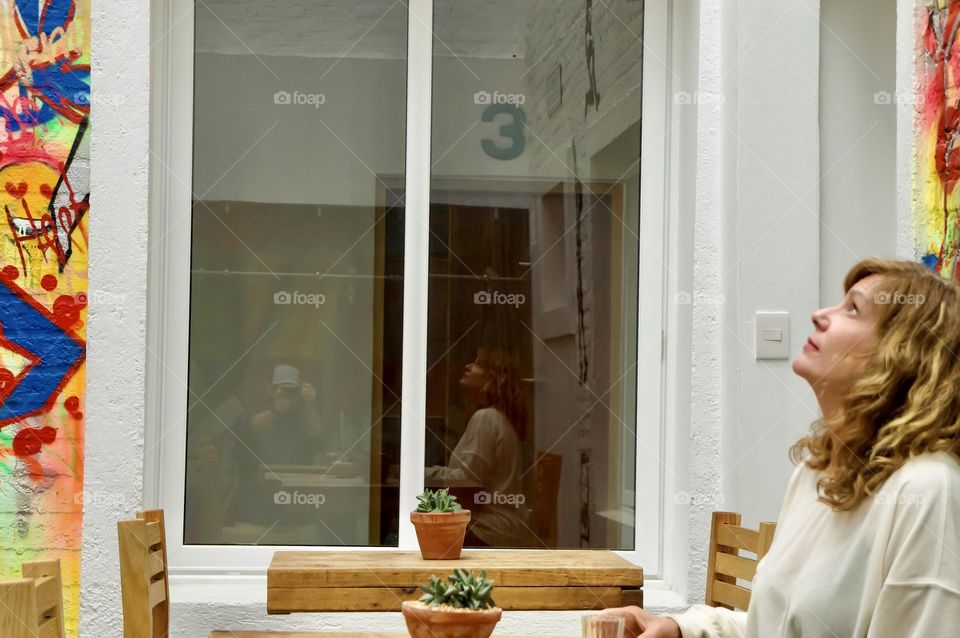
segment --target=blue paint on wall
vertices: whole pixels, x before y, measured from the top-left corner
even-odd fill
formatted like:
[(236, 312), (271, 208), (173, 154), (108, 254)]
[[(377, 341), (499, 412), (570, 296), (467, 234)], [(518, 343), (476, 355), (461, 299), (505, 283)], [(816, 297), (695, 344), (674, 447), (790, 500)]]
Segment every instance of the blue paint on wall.
[(3, 281), (0, 285), (0, 337), (27, 354), (34, 362), (0, 407), (0, 425), (18, 420), (43, 410), (57, 395), (70, 374), (83, 359), (85, 352), (85, 347), (53, 322), (47, 313), (30, 301), (25, 293), (13, 284)]

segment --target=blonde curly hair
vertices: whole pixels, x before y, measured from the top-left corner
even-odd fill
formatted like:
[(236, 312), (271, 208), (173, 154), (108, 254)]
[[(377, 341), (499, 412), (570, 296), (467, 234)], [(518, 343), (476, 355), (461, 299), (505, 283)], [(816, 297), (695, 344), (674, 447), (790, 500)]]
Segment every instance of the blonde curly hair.
[(910, 458), (923, 453), (946, 451), (960, 458), (960, 286), (917, 263), (870, 258), (853, 265), (844, 282), (844, 293), (867, 276), (878, 275), (882, 278), (875, 292), (877, 344), (866, 360), (864, 371), (844, 397), (841, 407), (833, 416), (815, 421), (810, 434), (793, 445), (789, 454), (794, 463), (805, 462), (810, 468), (824, 471), (818, 483), (819, 500), (839, 511), (850, 511), (879, 489), (883, 482)]

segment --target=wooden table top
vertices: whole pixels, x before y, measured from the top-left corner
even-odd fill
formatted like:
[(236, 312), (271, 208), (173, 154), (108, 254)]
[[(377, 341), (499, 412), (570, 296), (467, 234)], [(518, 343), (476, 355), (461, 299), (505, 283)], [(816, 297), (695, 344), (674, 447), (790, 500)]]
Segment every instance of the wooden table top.
[(268, 587), (411, 587), (428, 581), (431, 575), (446, 575), (456, 568), (477, 571), (486, 570), (488, 576), (498, 587), (599, 586), (642, 587), (644, 570), (609, 551), (597, 550), (464, 550), (460, 560), (452, 561), (423, 560), (418, 552), (388, 551), (276, 551), (268, 571)]
[(268, 570), (267, 587), (267, 612), (273, 614), (343, 611), (399, 611), (403, 600), (417, 600), (422, 593), (417, 586), (428, 581), (431, 575), (445, 577), (458, 568), (479, 572), (485, 569), (488, 578), (494, 581), (494, 595), (497, 605), (505, 610), (588, 610), (642, 603), (643, 570), (609, 551), (597, 550), (464, 550), (460, 560), (422, 560), (419, 552), (382, 551), (277, 551)]

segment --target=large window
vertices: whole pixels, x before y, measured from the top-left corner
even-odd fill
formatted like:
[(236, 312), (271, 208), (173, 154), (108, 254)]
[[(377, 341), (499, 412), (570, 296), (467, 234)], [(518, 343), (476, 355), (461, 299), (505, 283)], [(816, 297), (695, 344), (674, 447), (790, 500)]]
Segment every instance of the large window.
[(641, 222), (641, 182), (647, 188), (641, 157), (664, 147), (644, 140), (645, 19), (643, 0), (533, 0), (339, 0), (327, 2), (227, 0), (175, 1), (188, 15), (176, 28), (187, 51), (170, 51), (171, 65), (191, 80), (171, 79), (170, 137), (166, 243), (160, 499), (174, 528), (171, 565), (259, 564), (274, 547), (413, 547), (407, 513), (422, 487), (450, 487), (474, 513), (468, 547), (605, 548), (641, 552), (658, 525), (659, 463), (659, 401), (660, 329), (659, 286), (645, 293), (641, 280), (642, 247), (663, 242)]
[(396, 544), (399, 445), (399, 352), (384, 360), (381, 341), (400, 333), (400, 323), (383, 320), (402, 311), (402, 213), (388, 182), (404, 179), (404, 112), (407, 15), (402, 4), (386, 0), (310, 3), (287, 0), (269, 3), (204, 0), (197, 3), (195, 16), (192, 252), (191, 256), (189, 382), (184, 542), (190, 544), (341, 545)]
[(634, 549), (632, 498), (625, 498), (624, 485), (634, 486), (634, 468), (635, 432), (639, 181), (643, 2), (586, 3), (581, 0), (517, 0), (492, 4), (486, 0), (438, 0), (434, 4), (432, 163), (427, 344), (426, 482), (435, 485), (455, 484), (474, 514), (468, 542), (478, 546), (589, 547)]

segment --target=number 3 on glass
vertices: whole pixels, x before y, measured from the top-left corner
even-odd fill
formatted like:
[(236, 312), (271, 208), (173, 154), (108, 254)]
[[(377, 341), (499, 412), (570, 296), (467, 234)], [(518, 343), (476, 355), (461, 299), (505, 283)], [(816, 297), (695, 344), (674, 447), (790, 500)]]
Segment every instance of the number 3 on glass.
[(524, 126), (525, 122), (525, 114), (518, 106), (511, 104), (494, 104), (487, 107), (483, 113), (482, 122), (493, 122), (497, 115), (505, 114), (511, 117), (510, 122), (499, 127), (499, 136), (511, 140), (511, 146), (504, 148), (497, 146), (492, 139), (482, 138), (482, 148), (487, 155), (498, 160), (511, 160), (517, 158), (525, 148)]

